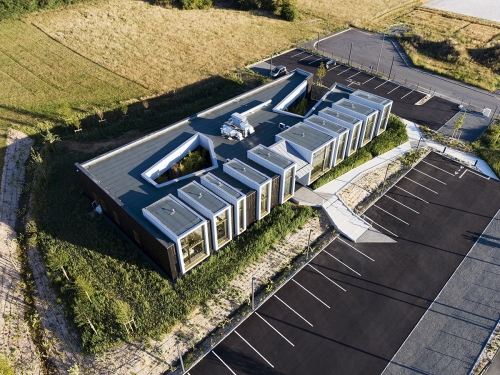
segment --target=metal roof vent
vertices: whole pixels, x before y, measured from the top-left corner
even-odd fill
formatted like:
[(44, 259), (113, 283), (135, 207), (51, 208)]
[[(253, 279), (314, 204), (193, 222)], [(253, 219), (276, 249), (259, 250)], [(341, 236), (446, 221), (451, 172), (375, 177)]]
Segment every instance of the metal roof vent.
[(268, 151), (267, 156), (270, 157), (271, 155), (270, 151), (269, 153)]
[(218, 182), (218, 186), (221, 187), (222, 185), (222, 183), (220, 182)]
[(302, 137), (305, 137), (305, 133), (302, 133)]
[(350, 107), (355, 108), (355, 105), (353, 104), (350, 105), (352, 106)]
[(175, 210), (173, 207), (172, 210), (170, 214), (171, 216), (175, 214)]
[(246, 171), (246, 167), (243, 167), (243, 171)]
[(202, 197), (202, 193), (200, 191), (198, 198), (199, 199), (203, 198)]

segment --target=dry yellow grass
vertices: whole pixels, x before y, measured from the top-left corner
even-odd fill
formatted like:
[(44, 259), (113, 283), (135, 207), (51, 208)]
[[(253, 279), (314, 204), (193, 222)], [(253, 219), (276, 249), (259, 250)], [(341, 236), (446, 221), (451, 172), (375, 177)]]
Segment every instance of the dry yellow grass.
[(304, 22), (292, 23), (266, 16), (226, 9), (213, 9), (204, 11), (168, 9), (150, 5), (146, 2), (130, 0), (112, 0), (95, 4), (82, 4), (61, 10), (44, 12), (29, 17), (29, 21), (35, 24), (56, 40), (112, 71), (138, 82), (159, 93), (178, 88), (210, 76), (224, 74), (251, 61), (288, 47), (315, 34), (319, 27), (317, 22)]
[(403, 47), (416, 65), (492, 91), (500, 87), (500, 75), (489, 67), (479, 64), (468, 53), (478, 49), (487, 48), (500, 41), (500, 24), (493, 22), (422, 7), (417, 9), (413, 9), (403, 14), (380, 18), (371, 24), (370, 28), (381, 31), (387, 29), (390, 24), (403, 23), (411, 28), (411, 33), (419, 35), (426, 41), (439, 42), (450, 40), (458, 54), (456, 61), (445, 61), (431, 57), (419, 51), (409, 42), (403, 43)]

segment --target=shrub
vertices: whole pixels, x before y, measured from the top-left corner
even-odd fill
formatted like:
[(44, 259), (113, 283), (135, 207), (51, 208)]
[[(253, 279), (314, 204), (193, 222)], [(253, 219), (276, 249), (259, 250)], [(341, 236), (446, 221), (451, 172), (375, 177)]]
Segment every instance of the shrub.
[(288, 1), (285, 1), (281, 7), (280, 11), (280, 15), (286, 20), (291, 22), (297, 19), (299, 13), (298, 9), (295, 4), (292, 3)]
[(364, 148), (359, 149), (353, 154), (345, 159), (340, 163), (331, 169), (317, 180), (312, 183), (311, 186), (312, 189), (316, 189), (322, 186), (347, 172), (352, 169), (356, 167), (365, 163), (373, 158), (371, 153)]
[(348, 157), (317, 180), (311, 184), (312, 189), (316, 189), (322, 186), (352, 169), (360, 165), (361, 165), (375, 157), (392, 149), (409, 140), (406, 131), (406, 127), (403, 121), (398, 117), (391, 114), (387, 126), (386, 131), (374, 139), (365, 147), (357, 150), (355, 153)]
[(182, 9), (208, 9), (212, 7), (212, 0), (179, 0), (180, 5)]
[(11, 366), (8, 360), (1, 355), (0, 356), (0, 374), (3, 375), (15, 375), (14, 370)]

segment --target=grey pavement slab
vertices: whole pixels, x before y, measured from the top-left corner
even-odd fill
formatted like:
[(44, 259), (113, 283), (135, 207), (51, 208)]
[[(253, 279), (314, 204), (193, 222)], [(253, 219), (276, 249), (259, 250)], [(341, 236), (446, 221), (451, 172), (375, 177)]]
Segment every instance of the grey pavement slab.
[(427, 7), (446, 11), (465, 15), (484, 19), (493, 21), (500, 22), (500, 8), (498, 0), (476, 0), (472, 1), (468, 0), (431, 0), (424, 5)]
[[(491, 118), (483, 116), (481, 113), (475, 112), (467, 112), (465, 116), (463, 125), (460, 131), (460, 139), (467, 141), (472, 142), (478, 138), (490, 124)], [(455, 129), (455, 124), (463, 114), (463, 112), (458, 112), (437, 131), (448, 136), (454, 135)]]
[(397, 241), (388, 236), (373, 228), (370, 228), (358, 238), (356, 242), (359, 243), (396, 243)]
[(493, 219), (417, 325), (383, 372), (382, 375), (407, 375), (411, 374), (454, 375), (469, 374), (476, 360), (481, 353), (500, 316), (500, 268), (500, 211)]

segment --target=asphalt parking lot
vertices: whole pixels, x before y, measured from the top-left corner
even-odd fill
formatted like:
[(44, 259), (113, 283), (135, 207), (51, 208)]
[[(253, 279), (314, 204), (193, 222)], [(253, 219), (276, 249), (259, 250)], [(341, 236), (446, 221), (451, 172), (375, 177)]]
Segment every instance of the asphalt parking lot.
[(330, 374), (371, 375), (380, 374), (443, 287), (500, 207), (500, 182), (486, 178), (437, 153), (431, 153), (367, 210), (366, 217), (376, 228), (396, 241), (392, 243), (352, 243), (339, 237), (325, 248), (306, 266), (264, 303), (194, 367), (187, 372), (191, 375), (206, 374)]
[[(344, 65), (340, 64), (330, 68), (322, 82), (329, 87), (336, 83), (355, 89), (359, 89), (393, 100), (392, 112), (401, 117), (419, 124), (427, 126), (434, 130), (438, 130), (458, 112), (457, 105), (451, 101), (435, 96), (421, 105), (414, 105), (426, 96), (417, 90), (396, 84)], [(294, 49), (272, 59), (272, 66), (285, 65), (289, 71), (298, 68), (315, 74), (321, 62), (325, 62), (327, 59), (305, 51)], [(261, 73), (266, 75), (265, 69), (257, 69)], [(270, 58), (263, 64), (271, 64)]]

